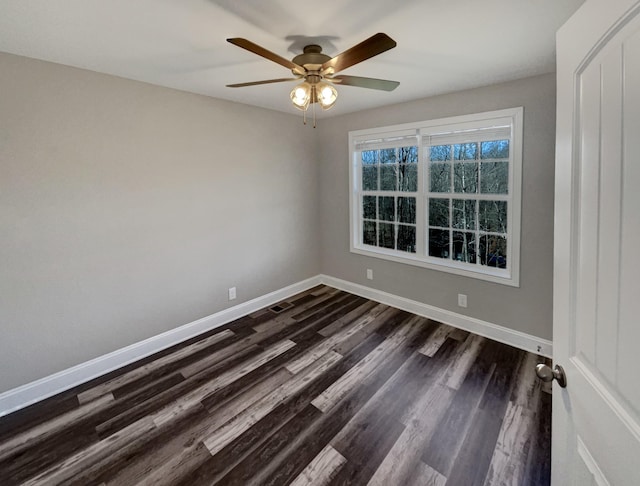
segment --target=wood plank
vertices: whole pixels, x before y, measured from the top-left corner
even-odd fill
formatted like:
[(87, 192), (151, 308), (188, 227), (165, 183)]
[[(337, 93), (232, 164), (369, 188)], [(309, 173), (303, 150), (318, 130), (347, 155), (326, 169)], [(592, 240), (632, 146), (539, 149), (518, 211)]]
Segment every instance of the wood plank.
[(156, 394), (141, 402), (132, 404), (121, 410), (114, 410), (107, 416), (96, 423), (95, 430), (101, 437), (105, 437), (149, 415), (158, 411), (169, 404), (213, 379), (222, 373), (239, 365), (247, 359), (254, 357), (261, 353), (262, 349), (257, 346), (253, 346), (243, 350), (235, 356), (230, 356), (225, 360), (177, 384), (171, 388)]
[[(256, 468), (260, 471), (256, 476), (262, 486), (278, 486), (292, 481), (313, 459), (346, 425), (377, 391), (380, 385), (385, 383), (407, 359), (407, 353), (399, 352), (383, 363), (357, 387), (353, 390), (328, 414), (321, 413), (318, 409), (310, 404), (307, 408), (309, 416), (315, 416), (316, 421), (308, 421), (306, 429), (292, 440), (287, 438), (287, 433), (274, 435), (273, 439), (269, 445), (257, 450), (262, 456), (264, 448), (278, 453), (274, 454), (268, 454), (262, 458), (262, 465)], [(359, 347), (335, 367), (339, 374), (344, 374), (345, 370), (359, 362), (361, 353)], [(367, 340), (373, 340), (378, 335), (372, 334)], [(323, 390), (322, 386), (315, 386), (318, 391)], [(279, 435), (283, 435), (282, 440), (277, 440)], [(316, 411), (316, 415), (310, 415), (312, 411)], [(341, 365), (349, 364), (340, 369)]]
[(308, 395), (306, 391), (296, 397), (293, 407), (280, 406), (265, 419), (258, 428), (263, 429), (268, 421), (276, 417), (283, 418), (292, 411), (297, 412), (278, 429), (264, 440), (240, 461), (231, 468), (221, 477), (217, 480), (217, 484), (227, 486), (243, 486), (256, 485), (263, 486), (268, 483), (268, 476), (278, 469), (286, 452), (294, 449), (297, 438), (307, 430), (311, 424), (316, 423), (322, 415), (316, 408), (308, 405)]
[(460, 448), (448, 478), (447, 484), (458, 484), (462, 481), (471, 486), (478, 485), (482, 486), (486, 477), (502, 424), (514, 381), (515, 372), (522, 352), (505, 345), (498, 345), (499, 352), (495, 359), (495, 367), (487, 387), (468, 427), (466, 436)]
[(365, 301), (365, 302), (342, 318), (336, 320), (318, 331), (318, 333), (326, 337), (328, 337), (349, 325), (356, 319), (362, 317), (372, 320), (384, 310), (387, 306), (370, 301)]
[(493, 453), (487, 474), (484, 482), (484, 486), (498, 486), (516, 484), (523, 484), (525, 480), (527, 458), (532, 441), (531, 430), (533, 426), (535, 413), (523, 406), (510, 402), (507, 408)]
[[(459, 381), (464, 379), (477, 359), (483, 344), (487, 342), (482, 337), (470, 335), (463, 343), (447, 338), (430, 360), (430, 369), (421, 379), (425, 399), (429, 399), (429, 389), (433, 387), (444, 387), (448, 389), (459, 389), (460, 385)], [(408, 425), (417, 415), (423, 404), (419, 397), (402, 415), (400, 419), (401, 423)]]
[(246, 362), (224, 373), (181, 398), (153, 415), (153, 420), (156, 425), (160, 425), (174, 419), (188, 410), (192, 408), (200, 405), (200, 401), (204, 399), (209, 395), (224, 387), (267, 362), (275, 358), (294, 346), (294, 342), (289, 340), (285, 340)]
[(486, 343), (486, 339), (480, 336), (469, 334), (467, 337), (457, 349), (457, 352), (449, 358), (449, 364), (443, 372), (443, 375), (439, 378), (439, 382), (450, 388), (459, 389), (478, 356), (482, 348)]
[(72, 389), (29, 406), (0, 418), (0, 444), (11, 436), (19, 434), (25, 430), (33, 427), (71, 410), (78, 408), (79, 404), (73, 388)]
[(541, 393), (535, 417), (535, 425), (532, 440), (532, 447), (530, 448), (527, 463), (527, 471), (526, 475), (525, 486), (545, 486), (551, 484), (551, 412), (552, 408), (551, 399), (551, 394)]
[(383, 361), (397, 349), (413, 336), (420, 329), (415, 325), (421, 321), (417, 316), (410, 319), (375, 349), (365, 357), (355, 366), (339, 380), (311, 402), (322, 412), (328, 411), (378, 366)]
[(171, 480), (202, 463), (211, 456), (207, 449), (205, 457), (197, 449), (203, 447), (201, 442), (213, 430), (217, 429), (277, 387), (289, 379), (292, 375), (284, 369), (280, 369), (258, 382), (251, 390), (246, 390), (221, 404), (214, 409), (204, 410), (204, 415), (180, 427), (179, 431), (170, 436), (164, 434), (151, 441), (134, 456), (128, 456), (125, 467), (114, 472), (108, 482), (113, 485), (128, 484), (135, 484), (144, 479), (150, 484)]
[[(362, 303), (363, 299), (356, 296), (351, 296), (350, 298), (346, 298), (330, 306), (323, 312), (317, 312), (311, 316), (303, 320), (298, 322), (297, 326), (293, 327), (294, 331), (287, 334), (287, 338), (297, 342), (300, 340), (305, 340), (313, 336), (321, 336), (318, 331), (335, 320), (343, 317)], [(263, 341), (264, 345), (268, 345), (281, 338), (276, 334)]]
[[(161, 469), (154, 470), (137, 484), (141, 486), (173, 486), (179, 484), (185, 477), (211, 457), (207, 449), (202, 442), (197, 442), (195, 446), (182, 453), (179, 461), (175, 460), (171, 461), (168, 465), (162, 465)], [(186, 484), (207, 484), (204, 482), (193, 482), (190, 481)], [(117, 482), (113, 486), (119, 486)]]
[(535, 411), (540, 403), (540, 393), (542, 393), (542, 385), (545, 383), (537, 379), (535, 371), (535, 366), (539, 363), (544, 363), (545, 359), (541, 357), (537, 356), (532, 353), (523, 353), (516, 376), (515, 381), (516, 385), (513, 389), (509, 400)]
[(442, 475), (427, 465), (420, 461), (416, 466), (412, 476), (408, 479), (406, 483), (401, 483), (405, 486), (443, 486), (446, 484), (447, 478)]
[(18, 455), (4, 461), (0, 462), (0, 485), (7, 485), (21, 484), (35, 475), (51, 467), (72, 455), (98, 442), (99, 438), (87, 424), (79, 426), (71, 426), (48, 438), (38, 443), (38, 445), (24, 451)]
[[(382, 484), (402, 484), (410, 475), (390, 477), (390, 471), (398, 472), (404, 466), (410, 472), (414, 469), (419, 459), (424, 439), (412, 446), (413, 450), (407, 450), (407, 446), (413, 442), (416, 436), (422, 437), (425, 431), (425, 418), (429, 419), (432, 426), (439, 416), (438, 410), (444, 411), (448, 405), (452, 394), (448, 388), (431, 386), (431, 383), (439, 378), (441, 368), (446, 367), (447, 355), (443, 346), (437, 358), (429, 358), (417, 352), (426, 338), (433, 333), (435, 326), (427, 324), (423, 338), (405, 350), (409, 357), (397, 371), (380, 387), (376, 393), (332, 441), (332, 445), (349, 460), (349, 464), (345, 469), (353, 468), (352, 464), (361, 462), (360, 457), (370, 456), (365, 469), (342, 474), (346, 480), (360, 482), (372, 476), (378, 478), (372, 481)], [(384, 414), (397, 420), (410, 410), (415, 402), (425, 395), (424, 388), (434, 392), (420, 408), (409, 422), (409, 427), (401, 423), (401, 432), (397, 440), (389, 445), (389, 453), (376, 459), (368, 452), (359, 450), (350, 438), (365, 435), (359, 431), (371, 427), (375, 421), (374, 417)], [(453, 341), (449, 340), (447, 348), (455, 348)], [(368, 439), (375, 442), (380, 442), (372, 436)], [(408, 460), (413, 452), (415, 458)]]
[(117, 433), (88, 447), (50, 468), (24, 483), (25, 486), (52, 485), (67, 483), (73, 478), (77, 479), (81, 475), (88, 475), (91, 470), (90, 467), (109, 457), (115, 452), (124, 448), (149, 433), (156, 431), (156, 427), (151, 418), (146, 418), (137, 422)]
[(346, 459), (330, 445), (327, 445), (300, 474), (290, 484), (290, 486), (325, 486), (332, 483), (332, 479), (340, 468), (346, 463)]
[(133, 370), (94, 387), (77, 395), (78, 400), (81, 404), (95, 399), (98, 397), (113, 391), (127, 384), (140, 379), (152, 372), (159, 370), (168, 365), (185, 358), (201, 350), (234, 336), (234, 332), (228, 329), (184, 347), (172, 353)]
[[(209, 463), (200, 469), (199, 474), (209, 471), (206, 475), (216, 477), (227, 474), (218, 481), (223, 484), (236, 482), (240, 484), (250, 481), (259, 482), (261, 486), (285, 484), (301, 472), (336, 432), (355, 412), (358, 403), (362, 403), (375, 392), (377, 385), (372, 382), (369, 387), (358, 389), (359, 393), (350, 397), (349, 404), (337, 417), (333, 413), (328, 422), (322, 422), (323, 414), (309, 403), (312, 399), (374, 349), (382, 341), (378, 335), (372, 335), (348, 354), (319, 379), (312, 382), (291, 401), (272, 412), (213, 458)], [(384, 381), (397, 368), (398, 364), (392, 363), (377, 370), (378, 377)], [(245, 476), (247, 471), (253, 474), (249, 477)], [(276, 424), (285, 423), (280, 427)]]
[(428, 475), (433, 476), (439, 481), (445, 477), (422, 462), (420, 458), (424, 444), (431, 435), (452, 401), (455, 391), (440, 384), (436, 384), (428, 389), (426, 393), (420, 397), (418, 406), (413, 407), (414, 411), (409, 420), (406, 420), (406, 427), (387, 455), (381, 463), (370, 480), (368, 485), (375, 486), (385, 486), (393, 484), (411, 484), (416, 469), (428, 469), (437, 473)]
[(419, 351), (426, 356), (431, 357), (435, 354), (452, 332), (454, 332), (455, 328), (444, 324), (439, 324), (437, 331), (433, 333), (433, 334), (430, 338)]
[(318, 303), (300, 312), (295, 313), (291, 316), (294, 320), (301, 321), (311, 318), (315, 315), (323, 315), (327, 312), (330, 312), (337, 304), (346, 299), (354, 296), (345, 292), (332, 290), (328, 294), (328, 299), (319, 300)]
[(394, 414), (383, 410), (375, 409), (366, 415), (362, 414), (357, 415), (349, 422), (344, 430), (351, 430), (349, 434), (342, 431), (331, 443), (335, 449), (341, 453), (347, 459), (347, 463), (338, 471), (332, 481), (332, 485), (366, 484), (404, 429)]
[[(286, 367), (291, 373), (296, 373), (307, 366), (332, 349), (350, 338), (367, 326), (371, 324), (384, 309), (384, 306), (378, 306), (380, 309), (373, 310), (361, 318), (351, 322), (349, 327), (329, 337), (314, 347), (297, 359), (287, 364)], [(349, 323), (346, 319), (353, 311), (334, 322), (342, 324)], [(355, 310), (361, 310), (361, 306)], [(358, 342), (362, 341), (361, 337)], [(376, 329), (374, 327), (371, 332)], [(322, 335), (327, 336), (327, 334)]]
[(406, 314), (399, 310), (388, 306), (381, 306), (374, 309), (369, 317), (368, 322), (365, 326), (356, 332), (351, 336), (345, 339), (333, 348), (338, 353), (343, 354), (347, 352), (363, 340), (370, 334), (376, 332), (385, 337), (388, 333), (379, 331), (384, 327), (396, 327), (407, 318)]
[[(307, 466), (307, 462), (313, 458), (314, 451), (320, 451), (335, 432), (331, 433), (341, 423), (336, 421), (334, 415), (338, 415), (345, 424), (356, 411), (356, 402), (364, 403), (373, 393), (380, 382), (384, 383), (387, 379), (410, 354), (411, 350), (407, 348), (395, 354), (392, 360), (387, 361), (388, 374), (383, 376), (376, 372), (378, 376), (374, 378), (370, 376), (365, 379), (356, 390), (362, 391), (366, 393), (350, 393), (350, 399), (344, 400), (340, 404), (349, 403), (342, 412), (332, 413), (327, 416), (328, 423), (318, 420), (314, 423), (309, 423), (304, 433), (295, 429), (279, 434), (258, 450), (263, 459), (259, 463), (248, 461), (251, 465), (245, 465), (242, 472), (249, 470), (254, 471), (254, 477), (250, 478), (243, 476), (229, 474), (220, 480), (220, 484), (283, 484), (297, 475)], [(287, 435), (296, 437), (300, 439), (287, 439)], [(380, 367), (376, 371), (383, 371), (386, 367)], [(300, 421), (309, 420), (305, 417), (300, 417)], [(268, 455), (264, 455), (264, 451), (268, 451)], [(418, 344), (413, 344), (417, 350)], [(309, 459), (304, 458), (310, 454)], [(277, 440), (280, 435), (282, 440)], [(309, 441), (313, 442), (312, 446)]]
[(444, 476), (449, 477), (452, 467), (461, 449), (463, 440), (466, 436), (475, 412), (482, 399), (496, 365), (494, 361), (497, 354), (500, 350), (496, 343), (491, 342), (484, 347), (472, 366), (459, 389), (455, 394), (447, 411), (429, 439), (421, 460)]
[(77, 408), (62, 414), (23, 432), (7, 439), (0, 444), (0, 461), (3, 461), (48, 438), (90, 415), (95, 413), (96, 409), (101, 409), (107, 404), (113, 403), (114, 399), (113, 394), (108, 394), (100, 397), (95, 401), (81, 405)]
[(307, 384), (307, 382), (319, 376), (343, 357), (335, 352), (328, 352), (304, 371), (293, 377), (273, 392), (262, 398), (257, 402), (237, 415), (204, 441), (205, 445), (213, 456), (225, 446), (290, 397)]

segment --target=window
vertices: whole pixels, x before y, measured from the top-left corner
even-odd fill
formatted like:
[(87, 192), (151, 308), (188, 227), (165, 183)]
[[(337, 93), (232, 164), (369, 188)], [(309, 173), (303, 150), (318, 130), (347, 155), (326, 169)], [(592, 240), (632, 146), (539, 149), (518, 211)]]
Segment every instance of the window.
[(511, 285), (518, 286), (522, 134), (522, 108), (506, 110), (349, 133), (352, 162), (350, 166), (351, 190), (351, 248), (354, 252)]

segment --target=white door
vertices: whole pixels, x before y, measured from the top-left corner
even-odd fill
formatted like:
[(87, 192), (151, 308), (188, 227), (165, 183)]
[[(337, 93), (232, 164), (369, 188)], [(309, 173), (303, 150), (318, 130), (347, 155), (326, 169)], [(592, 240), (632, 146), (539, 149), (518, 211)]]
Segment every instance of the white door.
[(554, 386), (552, 444), (552, 481), (554, 485), (597, 485), (640, 486), (640, 2), (636, 0), (588, 0), (557, 34), (558, 70), (554, 292), (554, 361), (565, 368), (568, 387)]

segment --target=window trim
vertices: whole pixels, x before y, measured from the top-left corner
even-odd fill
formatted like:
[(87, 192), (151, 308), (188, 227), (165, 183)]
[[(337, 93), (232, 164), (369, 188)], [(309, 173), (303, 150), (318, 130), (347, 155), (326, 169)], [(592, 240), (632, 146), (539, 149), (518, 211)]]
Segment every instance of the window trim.
[[(519, 288), (520, 269), (523, 138), (523, 107), (500, 110), (369, 129), (349, 131), (349, 183), (350, 251), (354, 253), (492, 282)], [(445, 133), (454, 131), (478, 129), (505, 122), (511, 125), (509, 185), (509, 209), (507, 214), (508, 240), (508, 270), (478, 265), (473, 269), (469, 268), (470, 264), (451, 260), (433, 261), (440, 260), (426, 254), (428, 229), (427, 212), (429, 192), (425, 186), (428, 168), (424, 155), (425, 144), (422, 138), (427, 134)], [(378, 247), (366, 246), (361, 243), (363, 220), (360, 214), (363, 194), (360, 185), (359, 161), (357, 155), (356, 142), (378, 136), (382, 139), (388, 139), (397, 136), (404, 137), (410, 134), (415, 134), (417, 138), (418, 152), (418, 177), (417, 192), (405, 193), (416, 197), (416, 253), (405, 253)], [(455, 199), (456, 193), (441, 193), (444, 198)], [(483, 199), (485, 195), (476, 192), (475, 199)], [(465, 193), (462, 198), (473, 196)]]

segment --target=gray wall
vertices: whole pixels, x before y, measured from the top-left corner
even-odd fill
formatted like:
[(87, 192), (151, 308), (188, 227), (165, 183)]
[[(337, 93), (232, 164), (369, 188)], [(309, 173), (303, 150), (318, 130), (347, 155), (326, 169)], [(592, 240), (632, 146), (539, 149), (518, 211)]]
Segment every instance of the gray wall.
[[(552, 325), (553, 208), (555, 127), (555, 73), (406, 103), (334, 118), (318, 126), (321, 142), (319, 153), (322, 269), (325, 274), (365, 285), (441, 308), (467, 315), (546, 339), (552, 339)], [(522, 228), (520, 287), (516, 288), (441, 272), (354, 254), (349, 252), (349, 176), (348, 131), (507, 108), (524, 106), (524, 130)], [(457, 307), (457, 293), (468, 294), (468, 309)], [(365, 277), (367, 267), (374, 270), (374, 281), (368, 281)]]
[[(18, 386), (320, 273), (318, 229), (318, 175), (311, 148), (317, 139), (313, 131), (302, 125), (300, 117), (217, 100), (86, 71), (0, 53), (0, 359), (0, 392)], [(227, 302), (227, 288), (237, 286), (238, 300)]]

